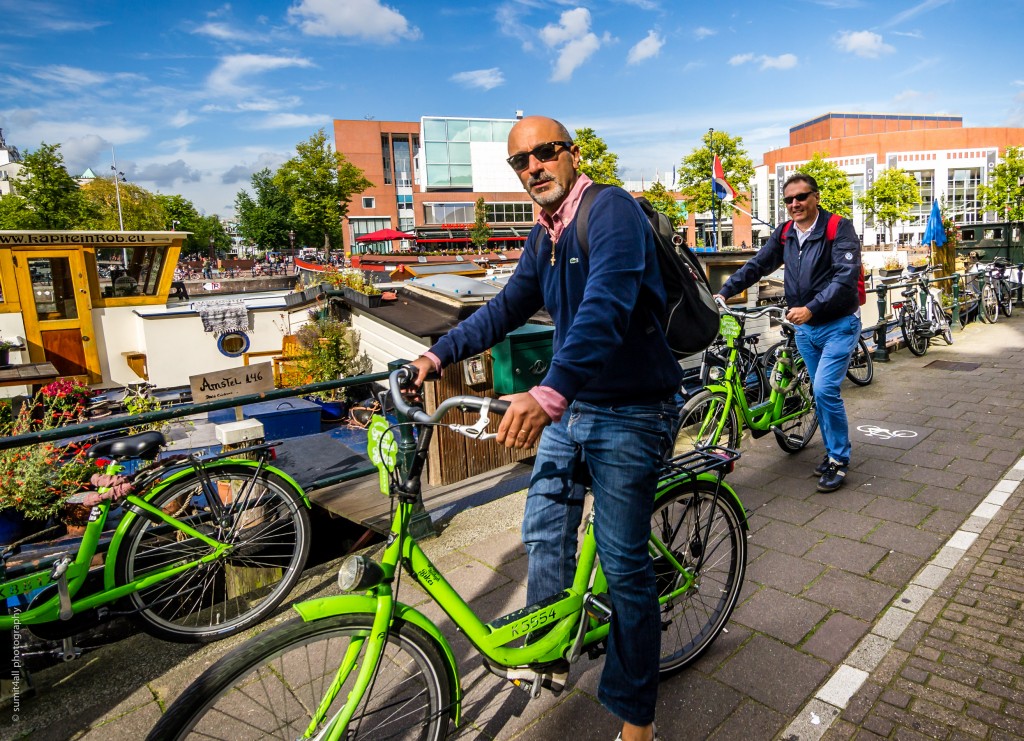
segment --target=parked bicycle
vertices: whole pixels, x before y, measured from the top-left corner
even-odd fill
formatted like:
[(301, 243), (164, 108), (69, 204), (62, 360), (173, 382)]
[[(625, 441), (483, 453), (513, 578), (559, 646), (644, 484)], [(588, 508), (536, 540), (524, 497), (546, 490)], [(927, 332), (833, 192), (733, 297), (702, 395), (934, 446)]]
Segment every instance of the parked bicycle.
[(1001, 313), (1008, 317), (1012, 314), (1014, 298), (1010, 277), (1011, 273), (1011, 264), (1006, 258), (998, 257), (991, 263), (975, 263), (966, 270), (966, 284), (968, 289), (979, 295), (980, 305), (979, 313), (982, 320), (989, 323), (995, 323)]
[[(347, 594), (296, 604), (300, 618), (255, 637), (214, 664), (169, 707), (151, 733), (149, 739), (217, 738), (410, 738), (436, 740), (447, 736), (450, 721), (459, 724), (463, 689), (455, 656), (446, 638), (426, 614), (399, 601), (402, 569), (435, 601), (484, 658), (488, 669), (537, 697), (545, 687), (558, 693), (563, 687), (559, 666), (603, 653), (612, 611), (596, 550), (593, 516), (588, 517), (572, 587), (557, 595), (484, 624), (421, 549), (408, 529), (434, 427), (455, 408), (480, 412), (474, 425), (448, 425), (471, 439), (486, 439), (491, 413), (506, 411), (506, 402), (467, 396), (447, 398), (432, 415), (407, 404), (400, 392), (416, 375), (408, 366), (390, 374), (390, 395), (397, 409), (413, 421), (416, 449), (404, 481), (392, 470), (389, 490), (395, 509), (391, 532), (379, 564), (363, 555), (349, 556), (341, 566), (338, 583)], [(657, 579), (662, 630), (660, 668), (665, 675), (695, 662), (722, 632), (739, 597), (746, 566), (746, 511), (733, 489), (722, 479), (739, 454), (717, 448), (687, 453), (666, 463), (658, 485), (649, 543)], [(379, 458), (387, 460), (387, 436), (383, 435)]]
[[(772, 432), (781, 448), (789, 453), (796, 453), (807, 445), (818, 424), (809, 374), (796, 346), (793, 325), (785, 320), (783, 308), (768, 306), (752, 309), (730, 308), (720, 301), (722, 313), (722, 334), (730, 351), (729, 360), (722, 383), (709, 384), (705, 389), (688, 400), (681, 411), (674, 452), (721, 444), (729, 448), (738, 447), (744, 427), (756, 438)], [(739, 357), (747, 319), (764, 316), (774, 317), (781, 325), (785, 338), (775, 351), (768, 382), (771, 391), (766, 401), (752, 405), (748, 403), (740, 374)]]
[(854, 384), (860, 386), (867, 386), (872, 382), (874, 368), (872, 355), (863, 336), (859, 338), (858, 343), (851, 356), (851, 360), (846, 373), (846, 377)]
[[(766, 373), (757, 350), (759, 339), (757, 335), (743, 337), (737, 348), (739, 376), (743, 379), (743, 388), (748, 404), (754, 405), (763, 401), (767, 393), (768, 385)], [(720, 334), (712, 344), (703, 353), (699, 376), (700, 386), (704, 387), (711, 383), (720, 382), (724, 377), (729, 361), (730, 349), (724, 337)]]
[(952, 344), (953, 340), (949, 322), (940, 302), (941, 291), (927, 282), (927, 276), (934, 272), (935, 266), (928, 266), (923, 268), (907, 268), (907, 273), (912, 279), (900, 294), (902, 300), (893, 302), (892, 307), (897, 314), (897, 320), (906, 346), (915, 356), (923, 356), (927, 351), (932, 337), (942, 337), (946, 344)]
[[(284, 600), (302, 572), (310, 546), (309, 501), (295, 480), (267, 463), (273, 453), (267, 444), (205, 458), (197, 455), (159, 461), (130, 478), (121, 475), (124, 460), (154, 460), (165, 443), (163, 434), (152, 431), (98, 442), (87, 451), (90, 458), (108, 458), (103, 487), (81, 498), (92, 510), (83, 536), (41, 559), (17, 560), (23, 544), (14, 542), (3, 549), (0, 594), (5, 599), (20, 597), (29, 604), (17, 614), (17, 622), (44, 640), (64, 640), (63, 659), (77, 657), (71, 636), (116, 616), (133, 616), (149, 634), (175, 642), (202, 642), (216, 640), (244, 631), (266, 617)], [(123, 506), (123, 517), (112, 532), (103, 532), (112, 508)], [(16, 618), (0, 614), (0, 629), (11, 630)], [(99, 553), (103, 564), (93, 568), (93, 559)], [(235, 457), (245, 452), (254, 456), (254, 460)]]

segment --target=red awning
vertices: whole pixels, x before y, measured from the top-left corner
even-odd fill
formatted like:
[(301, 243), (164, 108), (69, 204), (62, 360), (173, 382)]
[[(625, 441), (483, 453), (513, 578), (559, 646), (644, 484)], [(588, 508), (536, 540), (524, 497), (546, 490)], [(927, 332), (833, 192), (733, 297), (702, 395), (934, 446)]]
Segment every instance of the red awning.
[[(416, 244), (429, 243), (470, 243), (470, 238), (439, 238), (435, 239), (417, 239)], [(527, 238), (523, 236), (510, 236), (506, 237), (493, 237), (489, 238), (488, 242), (503, 241), (525, 241)]]

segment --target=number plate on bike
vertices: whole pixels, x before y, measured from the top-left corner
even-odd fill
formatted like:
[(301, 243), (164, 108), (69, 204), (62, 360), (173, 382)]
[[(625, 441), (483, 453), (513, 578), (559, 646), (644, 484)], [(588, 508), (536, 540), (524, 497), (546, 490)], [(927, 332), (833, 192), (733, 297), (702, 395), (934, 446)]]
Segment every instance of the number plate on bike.
[(721, 317), (720, 332), (721, 336), (727, 340), (735, 339), (740, 336), (742, 329), (738, 321), (732, 316), (724, 313)]

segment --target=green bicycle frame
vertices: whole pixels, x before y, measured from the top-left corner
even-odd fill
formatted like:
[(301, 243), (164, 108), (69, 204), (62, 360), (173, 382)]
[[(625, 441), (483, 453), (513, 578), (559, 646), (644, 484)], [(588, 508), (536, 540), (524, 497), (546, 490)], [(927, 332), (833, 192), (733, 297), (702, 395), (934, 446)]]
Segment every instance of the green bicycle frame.
[[(586, 647), (606, 638), (610, 625), (589, 617), (583, 610), (585, 594), (607, 592), (607, 584), (597, 557), (592, 514), (584, 534), (572, 587), (560, 594), (484, 624), (410, 536), (405, 534), (413, 512), (411, 503), (398, 504), (387, 544), (380, 560), (384, 579), (366, 593), (325, 597), (293, 605), (303, 620), (308, 622), (346, 614), (373, 614), (372, 629), (351, 643), (304, 736), (311, 737), (326, 718), (326, 712), (353, 672), (357, 673), (344, 707), (330, 720), (328, 725), (317, 737), (333, 741), (341, 738), (372, 680), (384, 648), (386, 634), (392, 619), (410, 622), (421, 628), (436, 641), (444, 657), (453, 693), (452, 718), (458, 726), (461, 710), (462, 692), (458, 666), (448, 641), (437, 627), (419, 611), (393, 599), (392, 586), (397, 572), (402, 566), (437, 603), (477, 649), (492, 663), (506, 667), (540, 664), (560, 659), (580, 627), (579, 620), (589, 620), (581, 646)], [(682, 487), (691, 487), (695, 479), (713, 482), (736, 504), (745, 531), (748, 526), (745, 511), (736, 492), (717, 475), (707, 473), (693, 477), (683, 473), (660, 480), (656, 501)], [(684, 571), (669, 549), (652, 534), (648, 545), (652, 555), (660, 555), (688, 577), (677, 589), (659, 598), (662, 604), (693, 587), (694, 574)], [(534, 630), (550, 626), (550, 631), (527, 646), (510, 646)], [(360, 663), (359, 654), (365, 650), (365, 655)]]
[[(72, 599), (71, 608), (74, 614), (118, 600), (134, 592), (146, 589), (163, 580), (221, 557), (233, 545), (215, 540), (150, 504), (151, 500), (171, 485), (197, 472), (194, 467), (182, 467), (171, 472), (141, 497), (131, 494), (123, 500), (126, 511), (111, 540), (105, 560), (103, 589), (78, 600)], [(158, 521), (210, 546), (214, 550), (202, 557), (167, 566), (122, 585), (116, 584), (116, 565), (118, 549), (137, 517), (145, 517), (154, 522)], [(105, 500), (92, 508), (86, 529), (74, 560), (67, 568), (66, 575), (69, 595), (73, 598), (85, 583), (110, 509), (110, 502)], [(52, 570), (48, 568), (0, 583), (0, 599), (26, 594), (58, 583), (52, 576)], [(51, 598), (17, 614), (18, 623), (26, 625), (47, 623), (61, 619), (59, 594), (54, 594)], [(214, 462), (201, 464), (201, 470), (212, 471), (229, 466), (257, 467), (261, 462), (245, 459), (222, 459)], [(281, 477), (301, 493), (301, 488), (290, 476), (276, 468), (264, 465), (262, 469)], [(15, 616), (0, 614), (0, 630), (13, 630)], [(112, 462), (104, 472), (110, 475), (120, 472), (121, 466)], [(302, 500), (310, 507), (308, 497), (302, 492)]]

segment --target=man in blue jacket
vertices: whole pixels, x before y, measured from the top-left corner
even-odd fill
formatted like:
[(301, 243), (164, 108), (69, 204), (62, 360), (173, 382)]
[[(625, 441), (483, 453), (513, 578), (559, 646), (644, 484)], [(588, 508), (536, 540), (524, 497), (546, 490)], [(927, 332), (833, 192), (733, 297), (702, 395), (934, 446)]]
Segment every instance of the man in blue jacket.
[(796, 343), (811, 375), (818, 419), (826, 450), (825, 458), (814, 471), (819, 477), (817, 491), (832, 492), (843, 486), (849, 466), (851, 451), (848, 422), (840, 386), (860, 336), (861, 326), (857, 286), (861, 270), (861, 251), (859, 239), (850, 220), (841, 219), (834, 239), (830, 245), (826, 237), (826, 226), (831, 214), (820, 207), (817, 183), (813, 177), (798, 172), (786, 180), (783, 190), (784, 202), (793, 224), (782, 242), (785, 223), (775, 230), (763, 248), (728, 279), (719, 294), (724, 299), (737, 294), (784, 264), (784, 291), (788, 309), (786, 318), (797, 326)]
[(671, 445), (676, 408), (672, 400), (681, 382), (681, 371), (666, 342), (660, 323), (666, 302), (649, 223), (635, 200), (621, 188), (607, 188), (594, 199), (588, 224), (589, 251), (583, 251), (576, 238), (575, 217), (582, 194), (593, 182), (579, 171), (581, 153), (564, 126), (551, 118), (527, 117), (514, 124), (508, 139), (509, 164), (541, 211), (515, 271), (501, 293), (451, 331), (415, 362), (421, 383), (426, 374), (492, 347), (544, 307), (555, 323), (552, 363), (539, 387), (506, 397), (512, 404), (499, 425), (497, 442), (520, 449), (539, 444), (522, 530), (528, 554), (528, 603), (532, 605), (571, 586), (583, 507), (581, 478), (585, 469), (592, 480), (598, 553), (608, 582), (613, 613), (606, 661), (599, 689), (599, 700), (623, 721), (622, 739), (647, 741), (653, 737), (661, 631), (655, 579), (647, 542), (660, 461)]

